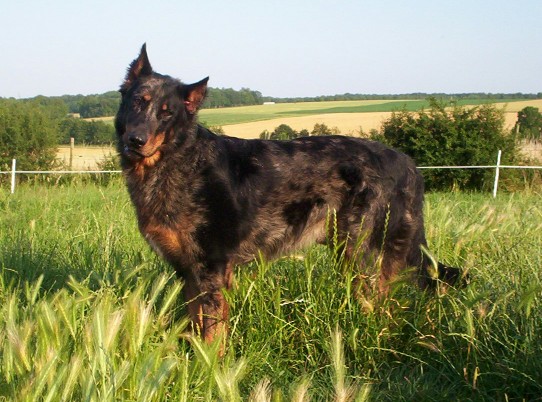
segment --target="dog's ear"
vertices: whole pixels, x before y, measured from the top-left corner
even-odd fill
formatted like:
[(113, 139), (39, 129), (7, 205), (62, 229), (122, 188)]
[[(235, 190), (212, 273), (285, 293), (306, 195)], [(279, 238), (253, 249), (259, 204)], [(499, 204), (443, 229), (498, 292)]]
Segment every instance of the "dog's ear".
[(147, 55), (146, 48), (146, 44), (143, 44), (138, 58), (133, 61), (130, 65), (124, 82), (121, 87), (121, 92), (126, 90), (139, 78), (145, 76), (151, 75), (153, 71)]
[(207, 77), (202, 80), (196, 83), (184, 86), (183, 91), (184, 99), (184, 103), (187, 110), (189, 114), (195, 114), (202, 104), (207, 92), (207, 83), (210, 77)]

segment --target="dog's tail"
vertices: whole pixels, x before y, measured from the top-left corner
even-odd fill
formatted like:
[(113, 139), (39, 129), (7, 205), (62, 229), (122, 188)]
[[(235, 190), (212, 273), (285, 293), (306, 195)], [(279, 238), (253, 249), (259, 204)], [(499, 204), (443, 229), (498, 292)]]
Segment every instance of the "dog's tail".
[(468, 282), (468, 275), (464, 274), (462, 269), (460, 268), (449, 266), (437, 261), (431, 254), (423, 244), (420, 248), (421, 253), (417, 253), (417, 261), (414, 261), (419, 268), (418, 275), (419, 273), (418, 283), (422, 289), (436, 289), (438, 283), (442, 283), (449, 286), (464, 287)]
[(443, 283), (449, 286), (462, 287), (466, 286), (469, 280), (468, 275), (464, 275), (462, 269), (446, 265), (440, 262), (436, 262), (436, 270), (435, 265), (428, 261), (428, 265), (423, 266), (420, 278), (420, 286), (424, 289), (435, 290), (438, 283)]

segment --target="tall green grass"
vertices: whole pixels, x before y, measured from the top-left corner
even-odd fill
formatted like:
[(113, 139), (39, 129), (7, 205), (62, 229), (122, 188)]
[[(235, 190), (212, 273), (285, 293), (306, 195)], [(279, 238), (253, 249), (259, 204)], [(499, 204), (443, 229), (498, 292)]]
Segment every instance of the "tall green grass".
[(447, 264), (465, 267), (472, 280), (466, 289), (441, 289), (433, 296), (421, 293), (407, 281), (398, 281), (388, 301), (358, 303), (352, 284), (353, 272), (340, 266), (332, 250), (318, 247), (272, 262), (260, 261), (237, 268), (234, 289), (226, 295), (231, 304), (230, 332), (224, 358), (217, 358), (217, 345), (205, 345), (188, 333), (179, 283), (140, 238), (131, 206), (121, 181), (113, 180), (107, 187), (90, 184), (53, 186), (21, 185), (13, 196), (0, 189), (0, 398), (17, 401), (220, 400), (287, 401), (328, 400), (530, 400), (542, 396), (542, 307), (542, 205), (538, 194), (502, 194), (495, 200), (487, 194), (429, 194), (426, 207), (427, 229), (431, 251)]

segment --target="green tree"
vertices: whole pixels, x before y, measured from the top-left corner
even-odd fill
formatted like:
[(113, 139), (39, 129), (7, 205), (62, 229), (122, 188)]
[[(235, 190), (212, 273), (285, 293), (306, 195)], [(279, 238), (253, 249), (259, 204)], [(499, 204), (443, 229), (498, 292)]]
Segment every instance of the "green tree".
[(311, 131), (311, 135), (318, 136), (326, 136), (330, 135), (339, 134), (339, 132), (338, 128), (334, 127), (335, 128), (329, 128), (326, 124), (322, 123), (316, 123), (314, 126), (313, 130)]
[[(503, 151), (503, 163), (511, 163), (517, 160), (518, 154), (514, 136), (504, 130), (504, 112), (490, 104), (474, 107), (453, 106), (430, 98), (430, 108), (417, 113), (412, 113), (405, 110), (392, 113), (391, 117), (383, 123), (380, 133), (376, 138), (410, 155), (419, 166), (456, 166), (463, 165), (468, 166), (494, 164), (499, 149)], [(484, 179), (493, 172), (481, 169), (429, 169), (423, 171), (427, 187), (434, 190), (455, 187), (466, 189), (481, 189), (484, 185)]]
[(26, 103), (32, 107), (38, 109), (52, 120), (56, 120), (57, 121), (63, 118), (65, 118), (69, 111), (67, 105), (62, 99), (53, 97), (38, 96), (29, 100), (20, 101)]
[(57, 123), (41, 108), (28, 102), (9, 100), (0, 100), (0, 170), (6, 170), (10, 168), (12, 159), (17, 159), (17, 168), (24, 170), (46, 170), (54, 167), (57, 147)]
[(273, 132), (271, 133), (269, 138), (272, 140), (288, 140), (293, 139), (298, 137), (298, 133), (292, 128), (289, 126), (285, 124), (280, 124), (282, 125), (277, 126)]
[(69, 144), (71, 138), (73, 138), (77, 144), (91, 144), (96, 145), (109, 144), (115, 141), (115, 130), (113, 125), (105, 123), (101, 121), (87, 121), (76, 118), (69, 117), (62, 120), (59, 125), (59, 142), (65, 144)]
[(85, 118), (102, 117), (111, 116), (115, 115), (118, 110), (119, 105), (120, 101), (120, 97), (117, 98), (107, 94), (112, 94), (109, 92), (106, 94), (102, 95), (87, 96), (81, 99), (79, 106), (79, 112), (81, 117)]
[(530, 141), (537, 142), (542, 141), (542, 114), (540, 113), (538, 108), (534, 107), (528, 106), (517, 113), (518, 119), (515, 126), (515, 129), (518, 134), (519, 138), (524, 139)]

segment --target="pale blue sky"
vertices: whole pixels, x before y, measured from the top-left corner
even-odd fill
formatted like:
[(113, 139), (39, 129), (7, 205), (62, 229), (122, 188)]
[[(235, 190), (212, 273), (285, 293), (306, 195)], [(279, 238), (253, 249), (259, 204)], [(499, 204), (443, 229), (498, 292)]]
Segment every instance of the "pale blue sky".
[(343, 93), (472, 92), (542, 92), (542, 0), (464, 0), (282, 1), (152, 1), (0, 0), (0, 97), (30, 97), (38, 95), (87, 94), (116, 90), (122, 81), (127, 66), (137, 55), (142, 42), (146, 42), (150, 59), (156, 71), (192, 82), (209, 75), (212, 87), (248, 87), (271, 96), (311, 96)]

